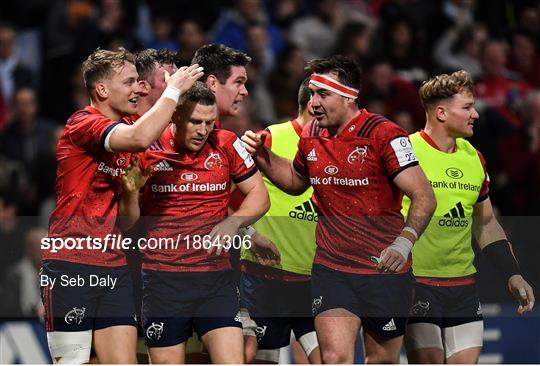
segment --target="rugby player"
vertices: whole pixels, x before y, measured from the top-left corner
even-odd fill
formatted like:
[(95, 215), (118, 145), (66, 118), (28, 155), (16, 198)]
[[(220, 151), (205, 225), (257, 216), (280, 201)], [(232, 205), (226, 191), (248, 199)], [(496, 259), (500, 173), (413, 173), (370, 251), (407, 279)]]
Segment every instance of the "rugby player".
[(227, 116), (237, 116), (240, 104), (248, 94), (248, 90), (246, 89), (247, 75), (246, 67), (251, 61), (251, 57), (240, 51), (220, 44), (209, 44), (201, 47), (196, 51), (192, 60), (192, 64), (197, 64), (204, 68), (204, 75), (201, 80), (207, 84), (215, 95), (218, 109), (215, 127), (220, 128), (222, 127), (219, 119)]
[[(344, 56), (333, 56), (328, 58), (314, 60), (309, 63), (311, 99), (316, 120), (304, 127), (294, 162), (279, 157), (263, 146), (264, 137), (248, 130), (242, 138), (260, 169), (279, 188), (291, 194), (301, 194), (312, 184), (314, 191), (314, 202), (319, 215), (316, 234), (317, 248), (311, 276), (313, 296), (312, 307), (323, 363), (353, 363), (356, 339), (361, 325), (364, 331), (365, 356), (368, 363), (398, 363), (407, 317), (412, 300), (412, 279), (408, 272), (411, 266), (409, 255), (414, 242), (427, 225), (435, 207), (433, 192), (415, 157), (406, 132), (394, 123), (381, 116), (359, 109), (357, 102), (361, 73), (356, 62)], [(413, 199), (405, 224), (400, 211), (402, 192)]]
[[(475, 284), (474, 253), (471, 244), (473, 234), (485, 256), (496, 265), (508, 282), (508, 288), (520, 303), (518, 313), (522, 315), (533, 308), (534, 295), (531, 287), (523, 278), (509, 242), (502, 228), (495, 217), (489, 195), (489, 179), (484, 158), (465, 138), (472, 137), (474, 124), (479, 115), (474, 106), (473, 82), (469, 73), (462, 70), (449, 74), (438, 75), (424, 82), (418, 92), (426, 112), (427, 121), (424, 129), (410, 136), (411, 143), (421, 166), (431, 183), (437, 202), (437, 208), (429, 225), (412, 249), (413, 271), (416, 278), (414, 303), (405, 338), (407, 353), (410, 363), (460, 363), (473, 364), (478, 362), (483, 342), (483, 323), (482, 312)], [(405, 216), (411, 201), (406, 195), (403, 199), (403, 212)]]
[[(56, 207), (51, 215), (48, 238), (62, 240), (67, 244), (78, 239), (102, 239), (117, 233), (116, 220), (119, 210), (121, 189), (120, 174), (130, 162), (131, 154), (121, 153), (143, 151), (159, 137), (167, 125), (175, 109), (180, 94), (186, 91), (203, 74), (197, 65), (181, 69), (170, 76), (166, 75), (167, 88), (156, 104), (134, 124), (123, 123), (122, 118), (136, 114), (140, 88), (133, 55), (126, 50), (112, 51), (98, 49), (89, 56), (82, 66), (83, 75), (91, 103), (83, 110), (75, 112), (67, 121), (57, 147), (58, 162), (56, 192), (58, 199)], [(103, 240), (100, 245), (93, 247), (87, 246), (52, 248), (50, 244), (43, 246), (43, 267), (41, 277), (42, 299), (46, 309), (45, 322), (50, 352), (54, 363), (88, 363), (92, 344), (101, 363), (134, 363), (136, 335), (131, 281), (122, 247), (105, 247)], [(90, 286), (91, 277), (114, 280), (114, 285)], [(61, 284), (62, 277), (68, 281)]]
[[(240, 105), (248, 95), (246, 84), (248, 79), (246, 67), (251, 61), (251, 57), (240, 51), (221, 44), (211, 44), (200, 47), (196, 52), (192, 60), (192, 64), (197, 64), (204, 67), (205, 73), (201, 80), (207, 84), (215, 95), (217, 106), (217, 117), (215, 123), (215, 128), (222, 128), (220, 118), (227, 117), (233, 117), (238, 114)], [(243, 325), (243, 329), (246, 336), (245, 341), (246, 351), (245, 358), (248, 363), (252, 361), (257, 349), (257, 343), (254, 337), (256, 325), (250, 318), (246, 310), (242, 309), (240, 316)], [(261, 240), (254, 241), (251, 250), (258, 261), (266, 263), (275, 263), (279, 257), (277, 249), (271, 242)], [(237, 268), (239, 252), (232, 252), (231, 258)]]
[[(184, 363), (186, 342), (194, 328), (208, 352), (213, 363), (240, 363), (244, 362), (242, 328), (237, 316), (239, 309), (238, 297), (227, 249), (231, 247), (239, 229), (257, 220), (269, 209), (268, 194), (259, 172), (239, 139), (229, 131), (213, 128), (217, 112), (216, 99), (210, 88), (202, 82), (198, 82), (181, 97), (181, 103), (173, 117), (173, 123), (145, 154), (145, 166), (153, 166), (153, 172), (144, 189), (141, 212), (145, 219), (143, 223), (148, 238), (170, 238), (181, 241), (179, 246), (164, 248), (143, 248), (143, 327), (152, 363)], [(228, 216), (231, 179), (246, 197), (237, 211)]]

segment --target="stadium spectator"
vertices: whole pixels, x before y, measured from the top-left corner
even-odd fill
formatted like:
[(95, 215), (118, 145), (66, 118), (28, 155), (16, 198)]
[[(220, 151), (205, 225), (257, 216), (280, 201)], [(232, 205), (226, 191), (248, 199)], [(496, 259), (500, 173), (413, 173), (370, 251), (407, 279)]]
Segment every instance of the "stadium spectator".
[(364, 66), (366, 60), (369, 56), (371, 49), (372, 35), (372, 31), (366, 24), (358, 22), (348, 22), (340, 32), (338, 36), (333, 54), (340, 54), (352, 58), (361, 65)]
[(24, 237), (24, 256), (18, 261), (12, 264), (7, 270), (0, 283), (0, 295), (3, 300), (0, 306), (0, 316), (10, 319), (19, 318), (41, 318), (44, 314), (44, 309), (40, 298), (39, 287), (39, 271), (41, 267), (41, 239), (47, 236), (47, 230), (35, 227), (29, 229)]
[(8, 122), (9, 114), (9, 110), (16, 90), (23, 87), (33, 87), (35, 82), (33, 74), (29, 68), (22, 63), (19, 59), (15, 51), (16, 32), (14, 27), (7, 23), (0, 23), (0, 97), (1, 95), (0, 106), (2, 115), (0, 115), (0, 129)]
[(367, 62), (365, 77), (360, 93), (359, 100), (360, 105), (366, 107), (373, 100), (380, 101), (378, 113), (394, 121), (407, 131), (412, 132), (418, 129), (424, 122), (425, 118), (415, 86), (410, 82), (401, 78), (394, 70), (390, 62), (384, 59), (376, 59)]
[(172, 36), (173, 30), (173, 24), (172, 20), (165, 16), (157, 15), (152, 17), (152, 33), (154, 37), (146, 46), (147, 48), (162, 49), (167, 49), (171, 51), (177, 51), (178, 47)]
[(48, 151), (52, 137), (53, 129), (53, 124), (48, 120), (39, 116), (39, 105), (35, 91), (30, 88), (21, 88), (14, 92), (12, 119), (8, 126), (0, 135), (0, 153), (13, 160), (21, 161), (29, 171), (35, 169), (35, 163), (38, 157)]
[(243, 52), (248, 52), (247, 27), (252, 23), (261, 23), (266, 27), (270, 46), (274, 54), (279, 53), (283, 46), (282, 34), (278, 28), (270, 22), (262, 4), (262, 0), (235, 0), (233, 9), (224, 12), (218, 19), (210, 33), (209, 39), (216, 43), (220, 43)]
[(384, 55), (390, 62), (396, 73), (403, 79), (417, 85), (427, 77), (427, 73), (426, 68), (430, 65), (425, 61), (428, 60), (424, 50), (422, 40), (419, 36), (418, 27), (411, 19), (405, 16), (397, 16), (386, 23), (377, 40), (376, 44), (379, 44), (381, 49), (374, 51), (378, 55)]
[[(397, 363), (412, 299), (412, 282), (407, 272), (410, 267), (409, 253), (416, 238), (423, 232), (435, 207), (433, 193), (415, 158), (405, 131), (385, 118), (359, 109), (356, 102), (361, 75), (358, 63), (340, 55), (309, 62), (311, 101), (316, 119), (304, 128), (293, 163), (277, 156), (262, 146), (265, 138), (248, 130), (242, 138), (262, 171), (277, 187), (290, 194), (301, 194), (312, 184), (314, 191), (313, 201), (319, 216), (316, 235), (317, 248), (312, 273), (312, 307), (323, 363), (353, 363), (356, 340), (362, 324), (364, 331), (365, 358), (367, 363)], [(405, 226), (400, 210), (401, 198), (399, 190), (414, 197)]]
[(473, 78), (481, 76), (482, 70), (480, 59), (480, 54), (484, 43), (488, 38), (487, 30), (483, 24), (473, 24), (471, 25), (455, 26), (447, 29), (443, 35), (438, 40), (434, 48), (434, 52), (433, 56), (439, 68), (443, 71), (448, 71), (452, 72), (463, 69), (471, 73)]
[(488, 107), (484, 113), (489, 125), (482, 128), (488, 130), (484, 141), (476, 145), (483, 150), (485, 145), (490, 145), (496, 148), (489, 156), (496, 164), (493, 174), (494, 190), (514, 193), (494, 197), (506, 214), (518, 215), (526, 211), (528, 200), (524, 188), (528, 185), (530, 155), (526, 140), (526, 130), (522, 119), (518, 113), (520, 104), (530, 90), (530, 86), (516, 75), (507, 70), (507, 44), (499, 40), (489, 40), (486, 44), (482, 55), (483, 77), (475, 83), (475, 97), (482, 103)]
[(246, 68), (248, 77), (248, 86), (250, 90), (250, 98), (252, 102), (255, 113), (251, 115), (255, 121), (260, 122), (266, 125), (274, 121), (276, 117), (273, 106), (273, 101), (268, 89), (267, 84), (268, 74), (274, 66), (275, 58), (273, 53), (268, 46), (268, 36), (264, 27), (256, 23), (248, 26), (247, 35), (248, 33), (248, 54), (251, 56), (252, 60)]
[(517, 104), (530, 88), (527, 83), (519, 79), (516, 75), (509, 72), (507, 68), (508, 56), (508, 45), (505, 41), (492, 39), (487, 41), (483, 49), (481, 57), (482, 67), (482, 78), (476, 81), (475, 88), (475, 96), (484, 103), (493, 108), (504, 118), (510, 123), (519, 127), (522, 122), (516, 114), (516, 110)]
[(268, 81), (268, 88), (271, 93), (274, 105), (273, 106), (276, 114), (277, 120), (281, 120), (291, 118), (297, 114), (298, 105), (295, 98), (298, 86), (306, 75), (304, 69), (306, 62), (304, 56), (300, 48), (289, 42), (285, 47), (283, 52), (279, 56), (275, 67), (269, 76)]
[(540, 87), (540, 57), (538, 54), (534, 39), (530, 34), (523, 32), (515, 32), (512, 36), (509, 65), (508, 68), (518, 74), (522, 80), (526, 81), (531, 86), (535, 88)]
[[(22, 247), (19, 240), (24, 236), (24, 228), (19, 215), (16, 198), (17, 194), (13, 192), (6, 193), (4, 188), (0, 193), (0, 239), (2, 255), (0, 258), (0, 278), (4, 277), (6, 269), (12, 264), (16, 262), (22, 257), (23, 253)], [(1, 165), (8, 168), (9, 168), (6, 163)]]
[(311, 60), (315, 58), (328, 56), (332, 50), (336, 41), (339, 32), (343, 26), (342, 1), (340, 0), (335, 1), (331, 0), (313, 0), (313, 13), (302, 17), (295, 20), (290, 29), (290, 41), (294, 42), (301, 49), (305, 56), (306, 60)]
[(200, 24), (196, 20), (188, 19), (182, 22), (179, 26), (177, 36), (178, 49), (177, 56), (177, 67), (189, 65), (196, 51), (205, 44), (205, 40), (206, 36), (201, 28)]

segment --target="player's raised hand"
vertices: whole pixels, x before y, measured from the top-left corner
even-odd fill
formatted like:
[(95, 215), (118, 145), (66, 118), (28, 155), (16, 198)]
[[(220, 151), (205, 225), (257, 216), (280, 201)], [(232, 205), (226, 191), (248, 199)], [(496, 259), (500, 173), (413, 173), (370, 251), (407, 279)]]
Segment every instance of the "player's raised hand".
[(271, 266), (276, 265), (280, 263), (280, 255), (279, 251), (273, 242), (261, 234), (256, 232), (251, 235), (251, 243), (252, 245), (250, 249), (251, 252), (254, 256), (258, 263), (267, 266)]
[(185, 66), (180, 68), (175, 72), (171, 76), (165, 69), (164, 74), (165, 80), (168, 86), (172, 86), (180, 90), (181, 95), (182, 94), (192, 87), (194, 83), (204, 75), (203, 68), (196, 64), (186, 67)]
[(263, 147), (267, 134), (265, 133), (257, 134), (250, 130), (247, 130), (241, 138), (241, 139), (245, 146), (247, 151), (253, 156), (257, 155)]
[(521, 275), (514, 275), (509, 278), (508, 283), (508, 287), (513, 296), (518, 300), (520, 304), (517, 311), (519, 315), (523, 315), (527, 312), (532, 310), (534, 306), (535, 299), (532, 287), (525, 280)]
[(144, 185), (151, 174), (151, 166), (147, 167), (143, 172), (141, 169), (140, 162), (139, 158), (135, 155), (131, 160), (131, 161), (127, 168), (125, 168), (121, 175), (122, 186), (124, 191), (129, 194), (138, 193), (139, 191)]

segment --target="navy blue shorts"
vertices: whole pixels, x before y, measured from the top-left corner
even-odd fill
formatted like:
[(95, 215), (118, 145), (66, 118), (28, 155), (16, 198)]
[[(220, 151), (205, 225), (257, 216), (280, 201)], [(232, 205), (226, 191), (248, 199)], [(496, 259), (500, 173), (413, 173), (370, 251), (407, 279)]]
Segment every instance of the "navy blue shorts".
[(409, 273), (401, 274), (361, 275), (336, 271), (321, 265), (314, 264), (312, 271), (312, 287), (313, 291), (312, 304), (313, 315), (316, 316), (327, 310), (343, 308), (358, 316), (365, 331), (386, 338), (391, 338), (402, 336), (405, 332), (407, 318), (411, 308), (413, 297), (413, 277)]
[(42, 300), (45, 307), (45, 319), (47, 331), (60, 331), (75, 332), (89, 330), (96, 330), (118, 325), (129, 325), (136, 326), (136, 319), (133, 298), (132, 280), (127, 266), (119, 267), (104, 267), (53, 260), (48, 260), (43, 262), (40, 274), (40, 283)]
[(144, 270), (142, 275), (143, 289), (143, 304), (142, 308), (143, 320), (143, 327), (146, 344), (150, 347), (164, 347), (176, 345), (185, 342), (192, 334), (193, 328), (200, 338), (210, 330), (226, 327), (242, 327), (241, 322), (236, 318), (239, 311), (239, 298), (238, 291), (234, 283), (232, 271), (193, 273), (160, 272)]
[(409, 324), (416, 323), (430, 323), (435, 324), (441, 328), (446, 328), (483, 320), (481, 307), (476, 287), (474, 284), (457, 286), (435, 286), (416, 282), (415, 287), (415, 294)]
[(242, 306), (248, 309), (250, 316), (257, 324), (256, 332), (259, 349), (277, 349), (289, 345), (290, 341), (291, 329), (297, 339), (308, 333), (315, 331), (313, 317), (311, 311), (311, 282), (290, 282), (264, 279), (242, 272), (240, 289)]

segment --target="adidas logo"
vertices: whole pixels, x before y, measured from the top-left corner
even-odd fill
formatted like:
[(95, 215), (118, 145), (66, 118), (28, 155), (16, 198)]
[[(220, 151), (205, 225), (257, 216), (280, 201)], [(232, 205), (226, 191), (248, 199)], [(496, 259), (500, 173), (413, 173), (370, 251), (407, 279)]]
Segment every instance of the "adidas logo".
[(469, 220), (465, 216), (464, 209), (462, 203), (458, 202), (454, 208), (453, 208), (441, 218), (438, 222), (439, 226), (452, 227), (467, 227), (469, 224)]
[(173, 171), (173, 169), (166, 160), (163, 160), (160, 162), (155, 166), (154, 171)]
[(307, 156), (307, 160), (310, 161), (317, 161), (317, 157), (316, 152), (314, 147), (308, 154)]
[(386, 325), (381, 328), (385, 331), (393, 331), (397, 329), (394, 319), (392, 318)]
[(308, 200), (302, 204), (297, 206), (289, 212), (289, 217), (301, 220), (311, 221), (318, 222), (318, 216), (310, 200)]

